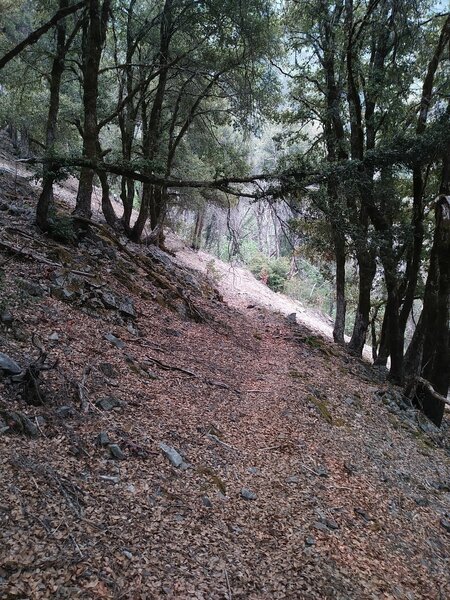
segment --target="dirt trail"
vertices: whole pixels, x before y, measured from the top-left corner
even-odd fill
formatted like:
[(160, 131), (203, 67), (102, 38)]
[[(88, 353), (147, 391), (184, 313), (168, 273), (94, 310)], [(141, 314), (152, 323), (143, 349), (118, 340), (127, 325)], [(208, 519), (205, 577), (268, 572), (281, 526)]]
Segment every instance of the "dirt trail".
[[(0, 350), (25, 365), (36, 353), (31, 334), (43, 342), (51, 360), (59, 359), (58, 368), (46, 374), (48, 401), (42, 406), (28, 406), (12, 383), (0, 377), (0, 407), (25, 413), (39, 431), (32, 439), (0, 424), (0, 598), (143, 600), (161, 599), (238, 600), (412, 600), (449, 598), (449, 449), (443, 433), (435, 430), (415, 412), (394, 406), (395, 393), (367, 364), (348, 356), (342, 349), (316, 335), (300, 323), (292, 324), (273, 312), (272, 295), (265, 297), (270, 306), (248, 308), (248, 288), (233, 288), (225, 273), (221, 285), (230, 305), (200, 293), (207, 285), (199, 275), (192, 298), (209, 317), (205, 323), (194, 322), (165, 307), (161, 293), (138, 267), (103, 240), (87, 240), (65, 255), (65, 269), (90, 270), (86, 282), (97, 290), (132, 300), (137, 317), (129, 321), (110, 306), (85, 307), (83, 295), (68, 298), (52, 292), (59, 270), (0, 252), (4, 267), (2, 298), (13, 318), (13, 325), (1, 325)], [(35, 199), (28, 195), (21, 214), (0, 213), (1, 223), (32, 234), (35, 253), (50, 255), (56, 251), (33, 227), (29, 215)], [(161, 441), (180, 452), (185, 464), (174, 467), (159, 449)], [(101, 432), (123, 452), (120, 460), (99, 438)], [(120, 402), (111, 411), (96, 406), (104, 398)], [(123, 273), (129, 274), (138, 288), (125, 287)], [(88, 398), (87, 411), (82, 410), (79, 385)], [(118, 347), (104, 337), (111, 332), (124, 344)], [(8, 233), (11, 243), (20, 248), (20, 234)], [(190, 253), (188, 260), (207, 261), (209, 257)], [(180, 261), (188, 250), (179, 247)]]

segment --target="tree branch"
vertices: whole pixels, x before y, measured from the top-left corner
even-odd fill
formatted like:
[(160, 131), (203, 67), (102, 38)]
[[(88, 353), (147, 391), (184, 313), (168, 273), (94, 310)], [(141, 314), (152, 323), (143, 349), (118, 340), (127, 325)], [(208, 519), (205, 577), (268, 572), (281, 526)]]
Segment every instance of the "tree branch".
[(57, 11), (53, 17), (46, 23), (31, 33), (30, 35), (17, 45), (0, 59), (0, 70), (10, 61), (27, 47), (35, 43), (48, 31), (62, 19), (74, 13), (86, 5), (86, 0), (83, 0), (72, 6)]

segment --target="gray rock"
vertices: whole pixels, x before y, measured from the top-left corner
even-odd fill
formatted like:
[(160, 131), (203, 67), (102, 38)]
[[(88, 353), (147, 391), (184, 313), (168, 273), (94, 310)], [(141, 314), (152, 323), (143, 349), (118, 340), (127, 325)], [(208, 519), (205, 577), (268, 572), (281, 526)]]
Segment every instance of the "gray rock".
[(186, 517), (180, 514), (178, 514), (174, 516), (174, 520), (179, 523), (183, 523), (186, 519)]
[(183, 334), (179, 331), (172, 328), (166, 328), (165, 330), (167, 334), (175, 337), (181, 337), (182, 335)]
[(125, 455), (118, 444), (109, 444), (108, 448), (110, 452), (112, 457), (118, 460), (123, 460), (125, 459)]
[(117, 254), (115, 250), (110, 246), (109, 245), (105, 245), (102, 254), (106, 255), (109, 259), (113, 260), (117, 260)]
[(296, 314), (295, 312), (288, 314), (286, 318), (288, 322), (292, 324), (296, 324), (297, 322)]
[(417, 497), (413, 497), (414, 502), (419, 506), (422, 507), (426, 507), (430, 505), (430, 501), (425, 497), (415, 496)]
[(375, 393), (375, 397), (383, 402), (387, 407), (390, 412), (396, 413), (400, 410), (405, 410), (411, 407), (405, 400), (405, 396), (401, 392), (394, 389), (389, 389), (387, 390), (380, 390)]
[(75, 298), (75, 293), (65, 286), (61, 287), (55, 285), (51, 287), (51, 295), (59, 300), (65, 302), (69, 302)]
[(450, 492), (450, 480), (444, 481), (440, 481), (432, 480), (434, 481), (430, 481), (430, 485), (439, 491)]
[(203, 496), (202, 498), (202, 502), (205, 507), (210, 508), (212, 507), (212, 504), (208, 496)]
[(149, 245), (146, 249), (146, 252), (153, 260), (162, 264), (169, 269), (174, 270), (174, 265), (169, 256), (160, 249), (153, 245)]
[(123, 549), (122, 552), (124, 556), (130, 560), (134, 557), (133, 556), (132, 553), (125, 549)]
[(450, 533), (450, 520), (449, 520), (444, 517), (442, 517), (440, 521), (440, 525), (448, 532)]
[(330, 519), (326, 518), (328, 519), (325, 519), (325, 524), (328, 528), (332, 530), (336, 530), (339, 529), (339, 525), (334, 520)]
[(39, 415), (35, 417), (35, 420), (38, 426), (38, 427), (42, 427), (46, 425), (46, 421), (44, 417), (45, 416)]
[(121, 313), (126, 316), (130, 318), (136, 318), (136, 313), (133, 301), (129, 297), (125, 297), (120, 301), (118, 309)]
[(372, 520), (370, 516), (367, 513), (367, 512), (360, 508), (354, 508), (354, 513), (360, 516), (367, 522), (371, 521)]
[(6, 422), (0, 417), (0, 435), (8, 431), (9, 429), (9, 428)]
[(113, 483), (117, 483), (120, 481), (120, 477), (118, 476), (100, 475), (99, 478), (105, 481)]
[(256, 500), (257, 497), (255, 493), (249, 489), (245, 488), (242, 488), (240, 493), (241, 497), (247, 500)]
[(86, 307), (91, 310), (96, 311), (104, 309), (105, 307), (103, 303), (100, 299), (96, 297), (93, 297), (88, 299), (86, 303)]
[(311, 536), (307, 536), (305, 539), (305, 545), (309, 547), (315, 545), (316, 543), (315, 538)]
[(96, 438), (96, 443), (97, 445), (102, 447), (107, 446), (111, 443), (108, 435), (107, 432), (100, 432)]
[(286, 482), (286, 483), (291, 484), (295, 484), (299, 483), (299, 477), (295, 475), (287, 477)]
[(356, 396), (348, 396), (344, 398), (344, 402), (349, 406), (358, 405), (360, 404), (355, 397)]
[(12, 359), (4, 353), (0, 352), (0, 371), (3, 371), (3, 374), (10, 375), (19, 375), (22, 371), (21, 367)]
[(154, 380), (160, 379), (159, 378), (159, 377), (156, 373), (151, 370), (147, 369), (145, 369), (145, 371), (149, 379)]
[(44, 295), (45, 291), (42, 286), (36, 283), (26, 280), (22, 279), (19, 280), (19, 284), (23, 291), (27, 294), (34, 297), (41, 297)]
[(339, 525), (333, 520), (332, 519), (324, 518), (322, 521), (314, 523), (315, 530), (316, 529), (320, 531), (325, 532), (326, 532), (330, 530), (335, 530), (339, 529)]
[(136, 318), (136, 313), (132, 299), (128, 297), (120, 298), (118, 297), (109, 290), (102, 292), (101, 296), (101, 300), (103, 304), (106, 308), (113, 309), (117, 310), (124, 315), (130, 318)]
[(128, 323), (127, 328), (127, 329), (129, 332), (131, 334), (137, 337), (140, 337), (140, 333), (138, 329), (131, 323)]
[(23, 433), (32, 437), (36, 437), (39, 435), (39, 431), (36, 425), (32, 421), (31, 419), (24, 414), (20, 412), (7, 411), (5, 416), (10, 430), (19, 433)]
[(56, 332), (52, 332), (54, 333), (50, 334), (48, 339), (51, 341), (59, 341), (59, 334)]
[(358, 470), (358, 468), (353, 464), (348, 462), (344, 462), (344, 468), (346, 472), (348, 475), (352, 475), (356, 473)]
[(433, 434), (440, 434), (441, 430), (424, 415), (418, 412), (417, 413), (417, 420), (420, 428), (424, 433)]
[(28, 342), (29, 340), (29, 336), (27, 332), (22, 328), (19, 326), (13, 330), (13, 335), (15, 340), (22, 342)]
[(261, 470), (256, 467), (249, 467), (247, 470), (248, 473), (253, 474), (259, 474)]
[(71, 406), (67, 405), (63, 405), (63, 406), (58, 407), (55, 412), (56, 416), (60, 417), (61, 418), (68, 418), (74, 416), (75, 412), (75, 409)]
[(113, 309), (117, 309), (119, 305), (119, 302), (116, 296), (110, 291), (106, 291), (101, 294), (101, 300), (103, 304), (106, 308)]
[(14, 205), (10, 205), (8, 209), (8, 212), (13, 216), (20, 216), (27, 213), (27, 209)]
[(329, 473), (326, 467), (322, 466), (319, 465), (315, 470), (318, 475), (318, 476), (322, 477), (326, 477), (325, 478), (329, 476)]
[(108, 396), (98, 400), (95, 405), (102, 410), (107, 411), (109, 411), (122, 406), (122, 402), (118, 399), (113, 396)]
[(11, 313), (7, 310), (5, 310), (1, 315), (0, 319), (4, 325), (9, 326), (13, 323), (14, 319), (14, 318)]
[(106, 377), (111, 378), (116, 378), (117, 376), (117, 371), (114, 366), (110, 363), (100, 363), (98, 367), (99, 369)]
[(322, 390), (311, 385), (309, 385), (307, 389), (313, 395), (320, 400), (325, 401), (327, 400), (327, 394)]
[(119, 349), (123, 349), (125, 347), (125, 343), (121, 340), (112, 334), (108, 332), (105, 336), (105, 339), (110, 342), (116, 347)]
[(160, 443), (159, 446), (164, 456), (170, 461), (172, 465), (178, 468), (184, 463), (183, 459), (181, 455), (173, 448), (164, 443)]

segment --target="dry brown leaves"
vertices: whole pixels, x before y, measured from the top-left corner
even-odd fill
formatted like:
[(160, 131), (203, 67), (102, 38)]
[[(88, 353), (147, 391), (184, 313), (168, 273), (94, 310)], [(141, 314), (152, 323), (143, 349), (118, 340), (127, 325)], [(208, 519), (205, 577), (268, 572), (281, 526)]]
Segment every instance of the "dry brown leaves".
[[(143, 337), (134, 336), (111, 310), (90, 315), (46, 295), (42, 298), (11, 301), (22, 336), (4, 330), (1, 349), (19, 358), (29, 353), (31, 331), (38, 335), (53, 358), (59, 358), (60, 369), (46, 376), (54, 403), (39, 409), (24, 406), (7, 385), (0, 386), (1, 401), (34, 417), (45, 416), (39, 439), (2, 434), (0, 457), (0, 598), (111, 598), (118, 599), (161, 598), (238, 599), (307, 598), (449, 598), (449, 535), (438, 523), (448, 497), (448, 455), (424, 436), (414, 435), (373, 396), (380, 384), (364, 382), (358, 374), (361, 364), (335, 348), (329, 354), (307, 344), (308, 333), (263, 310), (234, 311), (225, 305), (202, 303), (214, 320), (204, 325), (183, 321), (157, 304), (133, 295), (139, 316), (136, 324)], [(35, 263), (11, 260), (5, 277), (10, 290), (15, 291), (19, 277), (45, 284), (52, 275)], [(76, 386), (89, 364), (92, 368), (84, 383), (89, 399), (89, 412), (62, 419), (54, 416), (58, 404), (79, 406)], [(173, 468), (157, 449), (161, 440), (179, 451), (188, 465), (185, 470)], [(102, 430), (123, 449), (127, 459), (117, 462), (95, 439)], [(131, 295), (112, 275), (107, 259), (98, 259), (99, 277), (119, 293)], [(124, 407), (105, 412), (95, 409), (95, 402), (108, 394), (119, 398)], [(133, 365), (149, 360), (158, 379), (150, 379)], [(126, 343), (121, 351), (103, 338), (109, 330)], [(107, 378), (98, 366), (109, 362), (117, 376)], [(241, 498), (242, 487), (257, 494), (254, 502)], [(54, 330), (60, 335), (57, 343), (48, 340)], [(168, 370), (159, 365), (175, 366), (186, 371)], [(81, 254), (73, 261), (86, 266)]]

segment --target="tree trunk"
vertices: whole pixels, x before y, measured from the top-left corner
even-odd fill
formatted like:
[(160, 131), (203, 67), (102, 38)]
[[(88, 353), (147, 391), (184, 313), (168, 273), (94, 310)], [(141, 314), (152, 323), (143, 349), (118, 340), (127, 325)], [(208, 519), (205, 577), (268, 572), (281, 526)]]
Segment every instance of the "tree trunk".
[(385, 309), (382, 325), (379, 344), (378, 355), (374, 363), (375, 365), (382, 366), (386, 367), (389, 356), (389, 349), (390, 345), (389, 338), (389, 316), (387, 310)]
[(349, 350), (357, 356), (362, 356), (362, 354), (366, 339), (370, 321), (371, 297), (371, 292), (373, 280), (376, 272), (376, 263), (374, 257), (370, 251), (358, 252), (359, 280), (359, 291), (357, 311), (352, 336), (348, 346)]
[(336, 312), (333, 333), (333, 337), (334, 341), (344, 346), (345, 321), (346, 311), (345, 286), (345, 239), (343, 234), (336, 229), (335, 228), (334, 235), (335, 258), (336, 264)]
[[(124, 80), (119, 87), (119, 102), (123, 101), (123, 94), (125, 89), (127, 97), (132, 96), (133, 89), (134, 77), (133, 58), (137, 48), (135, 36), (133, 29), (133, 19), (136, 0), (130, 0), (127, 12), (126, 39), (126, 65), (123, 76)], [(121, 133), (122, 143), (122, 156), (124, 161), (131, 161), (134, 135), (138, 110), (132, 98), (123, 108), (118, 117), (118, 122)], [(126, 177), (122, 177), (121, 182), (121, 197), (123, 208), (122, 224), (126, 233), (129, 234), (135, 194), (135, 181)]]
[(209, 252), (212, 248), (212, 243), (213, 245), (214, 238), (219, 239), (218, 231), (216, 231), (217, 227), (217, 217), (214, 211), (206, 228), (204, 246), (205, 250)]
[(143, 232), (149, 215), (149, 211), (151, 202), (151, 197), (153, 196), (155, 188), (154, 185), (147, 183), (143, 183), (142, 190), (141, 203), (138, 216), (129, 234), (129, 236), (132, 241), (139, 242), (141, 238)]
[(192, 242), (191, 246), (194, 250), (198, 251), (201, 246), (201, 239), (204, 223), (205, 212), (205, 208), (201, 207), (197, 212), (197, 216), (196, 218)]
[(411, 382), (414, 378), (420, 374), (422, 361), (424, 334), (425, 334), (424, 325), (423, 310), (422, 312), (412, 338), (405, 354), (404, 365), (404, 370), (405, 382)]
[(122, 222), (125, 232), (129, 233), (135, 193), (135, 184), (134, 180), (122, 176), (121, 185), (121, 198), (123, 206), (123, 211)]
[[(102, 51), (105, 40), (111, 0), (104, 0), (101, 6), (99, 0), (89, 0), (89, 22), (83, 32), (83, 103), (84, 112), (83, 135), (83, 157), (93, 160), (97, 160), (98, 142), (97, 106), (98, 90), (99, 68)], [(81, 169), (75, 210), (75, 214), (88, 218), (92, 215), (91, 205), (94, 171), (85, 167)]]
[(421, 167), (416, 165), (413, 169), (413, 214), (412, 219), (413, 239), (412, 248), (407, 265), (405, 276), (405, 291), (400, 316), (400, 327), (402, 335), (404, 335), (409, 315), (413, 306), (420, 268), (423, 243), (424, 233), (423, 219), (424, 215), (423, 203), (424, 185)]
[[(420, 267), (424, 233), (423, 220), (424, 216), (423, 201), (425, 190), (424, 176), (420, 165), (413, 165), (413, 213), (412, 224), (414, 235), (411, 256), (407, 266), (406, 277), (406, 288), (400, 318), (400, 327), (404, 336), (407, 321), (413, 305)], [(421, 135), (425, 131), (432, 98), (435, 75), (442, 55), (448, 43), (450, 36), (450, 18), (448, 17), (442, 29), (436, 48), (427, 68), (427, 72), (423, 82), (420, 107), (416, 129), (416, 134)]]
[[(60, 92), (62, 75), (64, 70), (64, 63), (65, 55), (68, 49), (65, 44), (66, 40), (66, 29), (65, 20), (58, 21), (57, 30), (57, 34), (56, 53), (53, 61), (50, 79), (50, 90), (49, 109), (46, 128), (46, 152), (48, 154), (53, 152), (57, 134), (57, 125), (60, 101)], [(54, 167), (50, 164), (44, 164), (43, 171), (43, 186), (42, 191), (38, 200), (36, 212), (36, 223), (42, 231), (46, 231), (48, 227), (48, 216), (49, 208), (53, 200)], [(63, 11), (68, 6), (68, 0), (60, 0), (59, 8), (59, 12)]]
[[(450, 302), (450, 196), (443, 195), (437, 200), (435, 208), (436, 225), (425, 292), (422, 314), (423, 326), (419, 333), (423, 333), (422, 377), (429, 382), (438, 394), (447, 397), (450, 381), (450, 333), (449, 328)], [(422, 387), (417, 395), (416, 400), (421, 406), (424, 412), (437, 426), (441, 425), (445, 406), (441, 401), (429, 393)]]
[(387, 292), (386, 312), (388, 313), (389, 333), (389, 352), (391, 360), (391, 364), (389, 374), (389, 380), (398, 385), (402, 385), (403, 381), (403, 372), (404, 342), (400, 329), (399, 312), (400, 302), (396, 269), (391, 271), (390, 268), (384, 265), (385, 277)]
[(117, 228), (119, 223), (115, 212), (110, 199), (110, 191), (107, 173), (101, 170), (98, 174), (100, 181), (102, 189), (102, 200), (101, 198), (102, 211), (107, 223), (113, 228)]
[[(148, 123), (143, 124), (143, 146), (144, 156), (149, 162), (154, 161), (157, 156), (161, 134), (161, 119), (168, 74), (169, 50), (172, 37), (172, 8), (173, 0), (165, 0), (161, 21), (160, 32), (159, 65), (160, 72)], [(139, 242), (150, 212), (152, 231), (159, 225), (159, 217), (162, 212), (162, 192), (153, 186), (144, 184), (141, 204), (138, 217), (130, 233), (130, 238)], [(144, 100), (142, 105), (143, 121), (146, 121), (147, 108)]]

